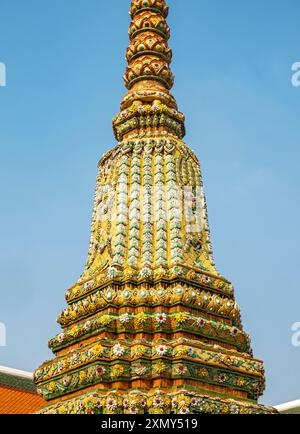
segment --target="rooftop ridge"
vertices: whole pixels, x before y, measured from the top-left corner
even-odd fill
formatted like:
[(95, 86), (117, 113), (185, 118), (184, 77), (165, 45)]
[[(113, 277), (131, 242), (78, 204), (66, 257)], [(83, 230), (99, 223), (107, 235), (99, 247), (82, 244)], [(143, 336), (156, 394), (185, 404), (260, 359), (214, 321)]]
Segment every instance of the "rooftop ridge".
[(17, 369), (4, 366), (0, 366), (0, 373), (18, 377), (28, 379), (33, 380), (33, 373), (30, 372)]

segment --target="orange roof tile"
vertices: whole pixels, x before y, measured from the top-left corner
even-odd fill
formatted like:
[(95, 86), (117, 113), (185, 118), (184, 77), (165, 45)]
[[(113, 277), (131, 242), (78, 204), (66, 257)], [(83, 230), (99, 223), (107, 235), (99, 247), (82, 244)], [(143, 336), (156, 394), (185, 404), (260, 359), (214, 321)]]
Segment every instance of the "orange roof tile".
[(44, 400), (39, 396), (35, 393), (6, 386), (0, 385), (0, 414), (31, 414), (37, 412), (40, 408), (46, 404)]

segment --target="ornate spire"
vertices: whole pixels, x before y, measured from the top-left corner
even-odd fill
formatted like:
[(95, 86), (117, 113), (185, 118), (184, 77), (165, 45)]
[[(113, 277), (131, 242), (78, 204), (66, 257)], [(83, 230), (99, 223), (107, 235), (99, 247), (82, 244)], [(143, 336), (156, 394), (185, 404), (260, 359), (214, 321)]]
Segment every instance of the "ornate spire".
[(177, 105), (175, 99), (169, 92), (173, 85), (174, 77), (170, 68), (172, 57), (172, 52), (168, 44), (170, 30), (166, 20), (168, 13), (168, 8), (164, 0), (133, 0), (130, 11), (132, 20), (129, 30), (130, 44), (126, 54), (128, 65), (124, 78), (125, 84), (129, 91), (122, 100), (121, 107), (121, 113), (115, 118), (113, 123), (116, 139), (120, 141), (130, 136), (132, 132), (137, 133), (145, 130), (151, 132), (164, 131), (181, 139), (185, 136), (184, 115), (177, 111)]
[(184, 135), (184, 118), (169, 91), (173, 83), (173, 76), (170, 69), (171, 51), (168, 46), (169, 29), (166, 23), (168, 9), (164, 0), (133, 0), (131, 5), (130, 46), (127, 51), (128, 67), (125, 76), (128, 92), (123, 99), (120, 112), (113, 123), (118, 145), (101, 159), (96, 186), (90, 246), (86, 267), (78, 282), (66, 292), (67, 306), (57, 318), (63, 331), (48, 343), (56, 358), (44, 363), (34, 374), (39, 393), (49, 402), (41, 413), (263, 413), (274, 411), (256, 404), (265, 386), (263, 362), (253, 359), (249, 337), (242, 327), (239, 310), (231, 283), (217, 272), (213, 260), (205, 198), (199, 162), (194, 154), (181, 139)]
[[(155, 86), (158, 84), (162, 85), (165, 89), (170, 90), (173, 85), (174, 77), (170, 69), (170, 64), (172, 57), (172, 52), (168, 45), (168, 41), (170, 36), (170, 30), (165, 20), (168, 14), (168, 9), (164, 1), (132, 1), (131, 12), (132, 22), (129, 29), (130, 45), (127, 51), (127, 55), (128, 67), (124, 77), (125, 84), (128, 89), (132, 89), (136, 83), (143, 81), (142, 87)], [(144, 7), (144, 2), (150, 5)], [(154, 80), (154, 84), (148, 82)]]
[[(169, 66), (172, 58), (172, 52), (168, 45), (168, 40), (170, 36), (170, 30), (165, 20), (168, 14), (168, 9), (164, 1), (132, 1), (131, 12), (132, 22), (129, 29), (130, 42), (130, 46), (127, 51), (128, 68), (124, 77), (125, 84), (128, 89), (132, 89), (137, 82), (153, 80), (162, 84), (168, 91), (173, 85), (174, 78)], [(144, 3), (149, 3), (149, 7), (144, 6)]]

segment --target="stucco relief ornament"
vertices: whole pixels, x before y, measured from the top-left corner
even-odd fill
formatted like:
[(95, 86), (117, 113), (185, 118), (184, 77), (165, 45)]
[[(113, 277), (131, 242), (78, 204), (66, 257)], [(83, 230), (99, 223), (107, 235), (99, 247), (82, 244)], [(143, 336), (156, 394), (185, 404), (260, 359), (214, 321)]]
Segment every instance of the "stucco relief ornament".
[(195, 253), (200, 254), (202, 249), (202, 243), (201, 236), (199, 235), (195, 236), (195, 235), (188, 234), (185, 241), (184, 249), (186, 253), (192, 248), (197, 252)]
[(120, 357), (124, 355), (125, 353), (125, 348), (119, 344), (117, 344), (113, 347), (112, 351), (113, 355), (117, 357)]

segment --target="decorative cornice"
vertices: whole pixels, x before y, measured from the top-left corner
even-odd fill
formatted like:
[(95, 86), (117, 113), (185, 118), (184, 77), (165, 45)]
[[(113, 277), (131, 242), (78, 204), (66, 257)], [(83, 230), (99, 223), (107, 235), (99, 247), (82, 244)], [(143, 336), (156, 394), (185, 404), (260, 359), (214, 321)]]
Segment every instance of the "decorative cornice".
[(251, 414), (277, 414), (276, 410), (272, 408), (259, 405), (252, 401), (240, 399), (234, 399), (226, 393), (220, 394), (217, 396), (200, 391), (188, 392), (183, 389), (167, 393), (158, 391), (150, 393), (138, 391), (125, 392), (113, 391), (107, 394), (100, 390), (84, 393), (74, 398), (70, 398), (51, 405), (39, 412), (45, 414), (146, 414), (159, 414), (163, 415), (172, 414)]
[(154, 287), (142, 285), (136, 291), (136, 288), (124, 285), (120, 292), (119, 288), (108, 287), (106, 291), (96, 290), (92, 295), (88, 295), (78, 301), (71, 304), (60, 314), (57, 321), (65, 328), (78, 321), (84, 319), (109, 307), (141, 306), (145, 305), (152, 306), (163, 306), (167, 307), (179, 305), (194, 308), (200, 312), (206, 313), (215, 317), (224, 317), (232, 321), (234, 326), (240, 326), (240, 312), (238, 306), (232, 298), (225, 298), (197, 288), (189, 288), (183, 285), (168, 286), (165, 288), (158, 285)]
[[(247, 355), (230, 351), (223, 353), (221, 348), (206, 346), (197, 341), (183, 339), (155, 341), (151, 343), (146, 339), (134, 341), (122, 340), (117, 341), (107, 339), (105, 343), (101, 341), (65, 357), (44, 365), (35, 373), (35, 378), (39, 391), (43, 393), (45, 400), (54, 399), (58, 396), (81, 389), (83, 385), (87, 387), (90, 383), (112, 383), (116, 381), (133, 381), (137, 379), (152, 380), (158, 377), (174, 379), (178, 378), (213, 384), (218, 384), (222, 387), (230, 387), (248, 392), (250, 398), (255, 399), (256, 394), (261, 394), (264, 389), (264, 370), (262, 362), (254, 359)], [(140, 321), (144, 321), (143, 313), (140, 313)]]
[(183, 322), (177, 322), (178, 310), (169, 314), (169, 310), (161, 306), (161, 312), (157, 312), (157, 308), (145, 308), (144, 311), (147, 316), (147, 326), (137, 323), (138, 307), (124, 308), (127, 312), (121, 314), (113, 313), (115, 309), (113, 307), (105, 313), (100, 313), (89, 317), (83, 321), (67, 328), (53, 339), (49, 342), (49, 346), (55, 353), (62, 349), (81, 341), (98, 335), (103, 332), (113, 334), (125, 333), (134, 337), (137, 332), (152, 335), (159, 333), (165, 334), (186, 333), (205, 339), (209, 339), (215, 342), (225, 343), (226, 345), (238, 348), (238, 350), (244, 353), (250, 353), (250, 338), (246, 333), (234, 326), (216, 321), (206, 317), (187, 312)]

